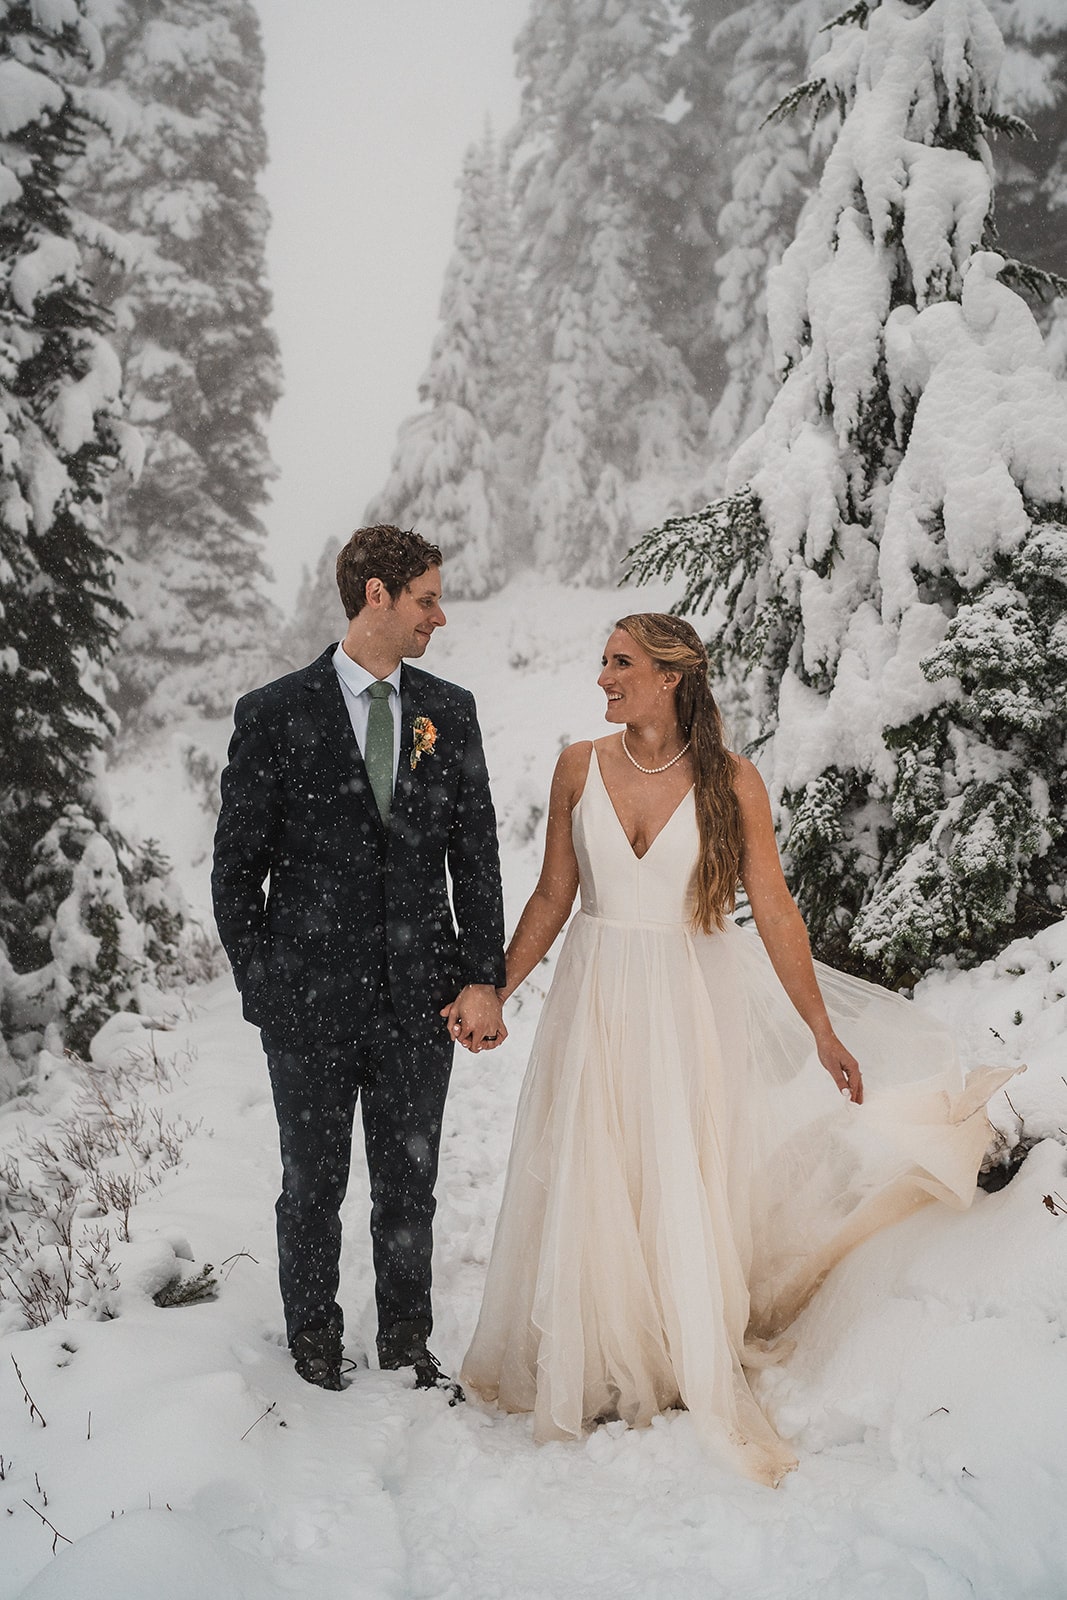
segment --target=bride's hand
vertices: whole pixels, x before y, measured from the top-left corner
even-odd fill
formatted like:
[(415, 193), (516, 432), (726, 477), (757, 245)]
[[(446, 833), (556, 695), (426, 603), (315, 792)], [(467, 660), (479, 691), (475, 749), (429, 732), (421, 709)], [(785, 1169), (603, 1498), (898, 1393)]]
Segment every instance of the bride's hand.
[(840, 1092), (846, 1095), (856, 1104), (863, 1104), (863, 1082), (858, 1062), (832, 1032), (816, 1040), (817, 1050), (821, 1064), (829, 1072)]
[(466, 986), (451, 1004), (442, 1008), (440, 1013), (454, 1041), (473, 1053), (496, 1048), (508, 1038), (508, 1031), (503, 1022), (501, 1004), (497, 990), (490, 985), (475, 984)]

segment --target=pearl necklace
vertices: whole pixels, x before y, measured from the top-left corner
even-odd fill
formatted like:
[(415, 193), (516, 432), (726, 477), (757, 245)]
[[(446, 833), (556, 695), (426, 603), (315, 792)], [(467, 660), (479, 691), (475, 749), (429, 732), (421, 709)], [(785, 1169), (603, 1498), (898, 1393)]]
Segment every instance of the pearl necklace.
[(625, 729), (622, 733), (622, 749), (627, 758), (636, 769), (647, 775), (655, 775), (666, 771), (682, 758), (690, 748), (691, 740), (687, 741), (675, 756), (669, 761), (661, 766), (649, 768), (642, 765), (633, 757), (627, 745)]

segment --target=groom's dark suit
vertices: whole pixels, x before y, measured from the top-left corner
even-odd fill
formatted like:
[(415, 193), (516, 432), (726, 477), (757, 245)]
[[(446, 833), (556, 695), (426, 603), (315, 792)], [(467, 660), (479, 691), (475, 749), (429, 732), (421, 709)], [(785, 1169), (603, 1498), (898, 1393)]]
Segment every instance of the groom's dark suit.
[[(496, 825), (473, 699), (467, 691), (405, 664), (401, 669), (399, 766), (388, 825), (382, 823), (332, 662), (333, 645), (310, 666), (244, 696), (237, 705), (216, 838), (212, 887), (217, 925), (242, 996), (245, 1017), (262, 1029), (282, 1136), (283, 1188), (278, 1207), (281, 1283), (290, 1340), (303, 1328), (341, 1321), (336, 1302), (340, 1240), (339, 1208), (345, 1192), (355, 1101), (361, 1099), (370, 1173), (380, 1348), (398, 1349), (429, 1334), (432, 1194), (452, 1044), (439, 1012), (466, 984), (503, 984), (503, 924)], [(436, 728), (435, 746), (412, 765), (413, 722), (423, 716)]]

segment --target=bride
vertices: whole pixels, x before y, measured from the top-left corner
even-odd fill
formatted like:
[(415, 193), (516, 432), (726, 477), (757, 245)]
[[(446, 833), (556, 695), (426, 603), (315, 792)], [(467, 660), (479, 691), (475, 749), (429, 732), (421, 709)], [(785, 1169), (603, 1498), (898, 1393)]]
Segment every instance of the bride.
[[(788, 1326), (836, 1261), (869, 1233), (936, 1197), (960, 1209), (969, 1204), (988, 1136), (985, 1102), (1011, 1073), (984, 1069), (964, 1081), (946, 1032), (899, 996), (813, 963), (805, 930), (781, 871), (766, 791), (752, 763), (727, 751), (699, 636), (672, 615), (640, 614), (621, 619), (608, 641), (599, 682), (607, 697), (606, 718), (622, 732), (564, 749), (553, 777), (543, 871), (508, 948), (506, 998), (547, 953), (581, 895), (541, 1017), (523, 1090), (480, 1320), (461, 1375), (472, 1391), (510, 1412), (532, 1412), (537, 1440), (573, 1438), (598, 1419), (647, 1424), (655, 1414), (685, 1406), (706, 1438), (721, 1440), (751, 1477), (773, 1484), (797, 1462), (752, 1395), (745, 1372), (783, 1356), (766, 1343)], [(744, 885), (759, 938), (730, 921), (738, 882)]]

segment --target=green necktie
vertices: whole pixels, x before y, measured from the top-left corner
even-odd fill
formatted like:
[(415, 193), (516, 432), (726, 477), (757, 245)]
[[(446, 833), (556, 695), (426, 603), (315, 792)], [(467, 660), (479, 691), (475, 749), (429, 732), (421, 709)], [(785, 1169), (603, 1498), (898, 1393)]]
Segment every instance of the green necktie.
[(389, 702), (392, 686), (386, 681), (375, 681), (367, 687), (371, 698), (368, 719), (364, 760), (370, 782), (383, 822), (388, 822), (393, 788), (394, 724)]

